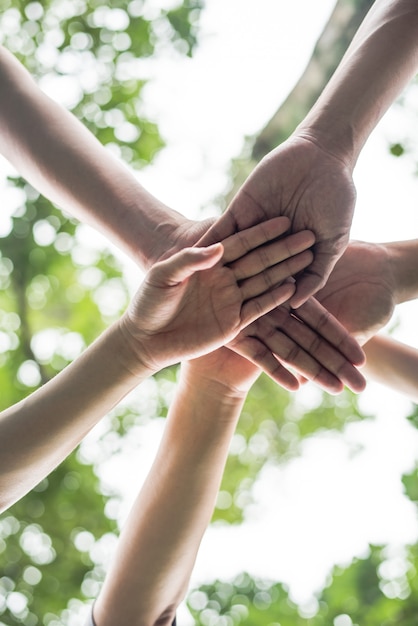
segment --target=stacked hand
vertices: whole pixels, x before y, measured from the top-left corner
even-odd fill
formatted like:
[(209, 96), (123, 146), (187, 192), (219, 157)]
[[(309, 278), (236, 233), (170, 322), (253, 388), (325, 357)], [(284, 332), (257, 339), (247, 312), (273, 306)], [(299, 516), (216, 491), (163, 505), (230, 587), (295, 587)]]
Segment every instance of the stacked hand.
[(140, 363), (153, 371), (183, 359), (194, 358), (224, 345), (235, 338), (238, 333), (256, 319), (289, 299), (294, 291), (294, 284), (286, 280), (307, 266), (312, 261), (312, 254), (308, 249), (314, 241), (312, 233), (304, 231), (282, 238), (289, 226), (289, 220), (283, 216), (245, 230), (223, 240), (222, 244), (215, 244), (206, 248), (186, 248), (153, 266), (123, 319), (121, 327)]
[(340, 159), (325, 151), (310, 138), (299, 135), (288, 140), (262, 160), (239, 190), (227, 210), (202, 239), (204, 245), (221, 240), (234, 232), (280, 215), (286, 215), (291, 221), (292, 232), (307, 229), (315, 233), (314, 258), (312, 263), (298, 278), (296, 292), (291, 301), (293, 307), (299, 306), (324, 285), (333, 267), (347, 245), (354, 207), (355, 193), (350, 170)]
[[(345, 384), (356, 392), (364, 389), (365, 381), (355, 366), (363, 364), (364, 356), (357, 343), (348, 333), (346, 329), (331, 316), (327, 310), (311, 297), (307, 302), (295, 311), (287, 304), (283, 304), (273, 312), (259, 319), (238, 336), (228, 347), (248, 359), (256, 366), (264, 371), (287, 390), (296, 390), (299, 386), (299, 377), (288, 369), (293, 369), (331, 393), (339, 393)], [(173, 239), (178, 246), (194, 243), (197, 236), (208, 223), (181, 222)], [(227, 219), (228, 212), (209, 229), (208, 235), (199, 241), (206, 241), (215, 236), (219, 223)], [(231, 223), (229, 227), (234, 231), (236, 226)]]
[(333, 314), (362, 345), (388, 322), (397, 303), (397, 295), (400, 287), (395, 278), (393, 265), (387, 246), (357, 241), (352, 241), (334, 269), (326, 285), (317, 295), (318, 300)]

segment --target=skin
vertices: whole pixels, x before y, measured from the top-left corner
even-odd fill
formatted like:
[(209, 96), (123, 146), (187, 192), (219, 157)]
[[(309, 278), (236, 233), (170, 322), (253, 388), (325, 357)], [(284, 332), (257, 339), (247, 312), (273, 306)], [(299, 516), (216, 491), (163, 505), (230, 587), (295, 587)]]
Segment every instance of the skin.
[[(134, 626), (171, 625), (176, 608), (184, 597), (203, 533), (209, 523), (225, 463), (229, 444), (246, 395), (259, 373), (259, 369), (227, 348), (220, 348), (211, 354), (183, 364), (178, 390), (169, 413), (167, 427), (154, 463), (123, 530), (112, 564), (94, 607), (96, 626), (110, 626), (115, 623)], [(373, 335), (390, 317), (396, 304), (418, 296), (417, 262), (418, 240), (385, 244), (351, 243), (333, 271), (327, 285), (319, 295), (327, 304), (361, 340), (369, 339), (366, 348), (368, 362), (366, 368), (369, 376), (408, 395), (413, 399), (418, 399), (418, 351), (388, 338)]]
[(327, 308), (342, 321), (349, 331), (353, 333), (364, 347), (366, 358), (366, 364), (363, 370), (367, 378), (374, 380), (410, 397), (414, 402), (418, 402), (418, 350), (388, 337), (376, 333), (382, 329), (391, 318), (396, 306), (418, 297), (418, 240), (374, 244), (356, 241), (351, 242), (344, 254), (335, 267), (326, 286), (318, 293), (318, 297)]
[(287, 215), (291, 220), (293, 230), (309, 228), (315, 233), (314, 261), (297, 279), (297, 290), (291, 301), (292, 307), (297, 308), (324, 285), (334, 265), (347, 246), (355, 201), (352, 173), (360, 151), (371, 132), (388, 108), (418, 70), (418, 4), (413, 0), (376, 0), (348, 49), (339, 66), (311, 111), (289, 139), (263, 159), (240, 189), (223, 216), (216, 223), (202, 241), (209, 243), (230, 233), (276, 215)]
[[(93, 226), (109, 238), (142, 267), (149, 268), (157, 261), (170, 256), (181, 249), (195, 244), (207, 230), (213, 219), (199, 223), (188, 220), (162, 203), (145, 190), (128, 168), (114, 158), (76, 118), (54, 102), (40, 90), (23, 66), (4, 48), (0, 47), (0, 151), (29, 182), (43, 194), (68, 213)], [(364, 356), (355, 341), (346, 339), (346, 329), (331, 320), (324, 325), (323, 320), (327, 314), (319, 306), (311, 307), (312, 331), (323, 346), (333, 345), (324, 364), (313, 355), (305, 355), (309, 345), (300, 346), (288, 336), (284, 339), (282, 333), (275, 338), (271, 323), (267, 322), (266, 328), (257, 341), (256, 350), (254, 344), (259, 327), (254, 327), (252, 336), (244, 335), (236, 348), (242, 355), (247, 355), (279, 383), (290, 389), (298, 388), (298, 381), (288, 368), (293, 365), (299, 369), (309, 365), (304, 375), (315, 380), (331, 393), (340, 392), (344, 383), (358, 391), (361, 377), (353, 366), (363, 363)], [(341, 356), (346, 362), (346, 375), (343, 381), (338, 378)], [(289, 341), (298, 362), (285, 361), (289, 356)], [(284, 308), (281, 315), (292, 317), (289, 308)], [(235, 229), (223, 236), (218, 241), (232, 235)], [(295, 292), (289, 288), (288, 299)], [(276, 356), (281, 360), (279, 367)]]
[(318, 298), (330, 311), (334, 313), (349, 331), (363, 344), (369, 339), (389, 321), (397, 304), (418, 298), (418, 284), (416, 267), (418, 267), (418, 240), (379, 244), (357, 241), (352, 241), (334, 269), (327, 284), (318, 294)]
[[(261, 225), (207, 248), (186, 248), (168, 259), (153, 266), (125, 314), (76, 360), (48, 383), (22, 401), (0, 413), (0, 510), (4, 510), (30, 490), (73, 450), (90, 429), (142, 380), (168, 365), (203, 354), (222, 345), (226, 338), (233, 338), (254, 316), (276, 307), (295, 287), (286, 284), (271, 291), (270, 282), (264, 283), (258, 270), (262, 258), (265, 263), (266, 254), (262, 244), (281, 233), (287, 225), (285, 218), (278, 218), (267, 226)], [(312, 233), (305, 232), (282, 240), (280, 244), (282, 263), (277, 263), (277, 245), (269, 262), (276, 281), (277, 271), (283, 280), (297, 262), (302, 267), (311, 260), (311, 253), (306, 249), (312, 244)], [(204, 333), (197, 332), (201, 319), (196, 314), (198, 302), (203, 299), (206, 304), (204, 314)], [(252, 255), (255, 270), (252, 277), (245, 259), (247, 253)], [(293, 254), (297, 248), (301, 254)], [(245, 274), (246, 280), (239, 279)]]
[(170, 409), (164, 435), (154, 463), (125, 525), (111, 566), (94, 607), (94, 617), (97, 626), (110, 626), (116, 623), (129, 626), (171, 625), (178, 605), (184, 598), (202, 537), (210, 521), (228, 453), (229, 445), (248, 390), (261, 370), (224, 347), (215, 352), (183, 365), (176, 396)]

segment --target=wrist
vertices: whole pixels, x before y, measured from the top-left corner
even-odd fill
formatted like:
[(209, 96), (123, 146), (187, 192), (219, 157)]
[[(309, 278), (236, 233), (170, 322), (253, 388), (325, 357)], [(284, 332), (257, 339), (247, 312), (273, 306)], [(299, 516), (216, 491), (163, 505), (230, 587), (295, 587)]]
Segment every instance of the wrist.
[(195, 394), (199, 397), (201, 402), (209, 402), (212, 404), (216, 402), (227, 407), (233, 408), (234, 406), (241, 408), (244, 402), (251, 384), (235, 385), (220, 378), (217, 372), (203, 371), (196, 365), (197, 361), (182, 362), (181, 367), (181, 384), (188, 388), (190, 393)]
[(124, 369), (137, 379), (144, 379), (153, 375), (162, 368), (153, 360), (151, 346), (152, 336), (141, 335), (136, 328), (134, 333), (131, 327), (132, 323), (129, 319), (126, 313), (115, 323), (115, 333), (117, 337), (117, 355)]
[(117, 209), (124, 227), (123, 228), (121, 245), (127, 249), (127, 253), (137, 264), (146, 269), (150, 268), (153, 264), (165, 256), (169, 249), (176, 246), (178, 237), (178, 230), (189, 222), (185, 217), (161, 202), (136, 182), (125, 198), (122, 206)]
[(418, 240), (411, 240), (407, 241), (393, 242), (386, 245), (394, 278), (394, 301), (398, 304), (414, 299), (418, 297), (418, 275), (417, 271), (418, 263)]
[(184, 376), (183, 365), (176, 396), (176, 400), (169, 413), (170, 418), (173, 412), (182, 415), (181, 422), (184, 428), (191, 433), (194, 447), (194, 453), (198, 453), (199, 457), (206, 454), (205, 450), (210, 448), (215, 444), (217, 448), (220, 441), (224, 441), (225, 437), (229, 439), (237, 424), (245, 399), (245, 395), (239, 397), (226, 393), (217, 386), (213, 386), (200, 378)]
[(298, 126), (293, 135), (296, 138), (308, 141), (322, 152), (339, 161), (346, 167), (350, 174), (352, 174), (363, 143), (362, 141), (359, 146), (355, 138), (354, 132), (352, 126), (346, 121), (339, 120), (335, 117), (330, 115), (326, 120), (319, 117), (313, 120), (308, 118)]

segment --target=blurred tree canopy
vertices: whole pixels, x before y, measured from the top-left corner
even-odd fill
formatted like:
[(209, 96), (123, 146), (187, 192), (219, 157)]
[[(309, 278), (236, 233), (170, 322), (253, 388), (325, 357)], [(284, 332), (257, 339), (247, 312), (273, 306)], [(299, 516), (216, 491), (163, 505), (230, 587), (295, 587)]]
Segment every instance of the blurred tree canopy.
[[(165, 54), (191, 55), (196, 43), (198, 21), (203, 4), (202, 0), (184, 0), (164, 9), (144, 0), (50, 0), (46, 2), (32, 2), (28, 0), (2, 0), (0, 19), (0, 40), (32, 73), (41, 86), (57, 97), (110, 149), (136, 169), (149, 163), (164, 144), (156, 123), (143, 112), (143, 93), (149, 73), (141, 63), (147, 58)], [(76, 222), (60, 212), (21, 178), (11, 175), (7, 182), (8, 197), (13, 197), (14, 210), (0, 240), (0, 410), (18, 401), (47, 381), (77, 356), (126, 307), (128, 295), (119, 264), (109, 251), (86, 241), (86, 233)], [(0, 623), (7, 626), (70, 623), (82, 602), (97, 595), (99, 581), (103, 579), (103, 562), (115, 537), (116, 523), (104, 514), (106, 500), (93, 467), (76, 453), (72, 455), (50, 476), (0, 518)], [(110, 427), (121, 433), (129, 422), (130, 411), (118, 409)]]
[[(0, 19), (0, 42), (18, 57), (42, 86), (63, 102), (109, 149), (135, 169), (148, 165), (164, 144), (156, 121), (147, 114), (145, 93), (150, 71), (146, 61), (165, 55), (191, 56), (198, 42), (199, 17), (205, 0), (185, 0), (166, 4), (142, 0), (52, 0), (46, 1), (2, 0)], [(118, 260), (102, 245), (93, 245), (84, 228), (55, 208), (22, 179), (12, 174), (6, 182), (12, 206), (9, 223), (0, 233), (0, 410), (14, 404), (65, 367), (125, 308), (129, 297)], [(77, 451), (27, 496), (0, 517), (0, 626), (74, 625), (84, 603), (95, 597), (104, 574), (107, 554), (116, 541), (117, 525), (105, 506), (111, 496), (98, 479), (94, 462)], [(227, 626), (238, 624), (273, 626), (314, 626), (334, 621), (335, 626), (350, 626), (355, 623), (412, 625), (412, 610), (413, 568), (418, 566), (416, 546), (403, 559), (407, 564), (399, 578), (386, 576), (384, 547), (372, 547), (368, 559), (355, 561), (347, 570), (335, 570), (330, 586), (318, 597), (317, 615), (304, 616), (279, 582), (255, 580), (245, 573), (232, 581), (217, 581), (192, 592), (188, 602), (197, 624)], [(307, 408), (299, 398), (283, 391), (262, 376), (249, 396), (233, 442), (214, 519), (240, 523), (251, 500), (252, 486), (266, 463), (284, 463), (298, 453), (302, 440), (323, 429), (342, 430), (348, 422), (368, 418), (360, 412), (355, 396), (347, 392), (335, 398), (319, 393)], [(165, 417), (176, 375), (174, 367), (158, 374), (139, 396), (130, 397), (104, 421), (100, 444), (104, 454), (122, 448), (131, 428), (153, 417)], [(341, 32), (358, 24), (372, 1), (339, 0), (313, 56), (316, 64), (328, 63), (314, 89), (320, 91), (344, 50), (340, 40)], [(254, 146), (253, 157), (258, 159), (270, 140), (276, 142), (290, 133), (297, 119), (288, 118), (277, 136), (277, 126), (269, 124)], [(298, 114), (301, 118), (312, 102), (312, 89), (297, 91)], [(415, 475), (404, 478), (410, 497), (418, 502)], [(393, 154), (403, 154), (402, 140), (393, 143)], [(245, 171), (255, 163), (250, 160)]]

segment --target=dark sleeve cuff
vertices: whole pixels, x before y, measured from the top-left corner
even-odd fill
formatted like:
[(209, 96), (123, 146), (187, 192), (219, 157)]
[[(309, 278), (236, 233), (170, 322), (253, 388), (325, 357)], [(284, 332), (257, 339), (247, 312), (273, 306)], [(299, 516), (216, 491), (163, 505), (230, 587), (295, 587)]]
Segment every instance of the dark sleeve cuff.
[[(96, 625), (93, 618), (93, 609), (91, 609), (89, 616), (84, 626), (96, 626)], [(176, 618), (175, 617), (172, 626), (177, 626)]]

